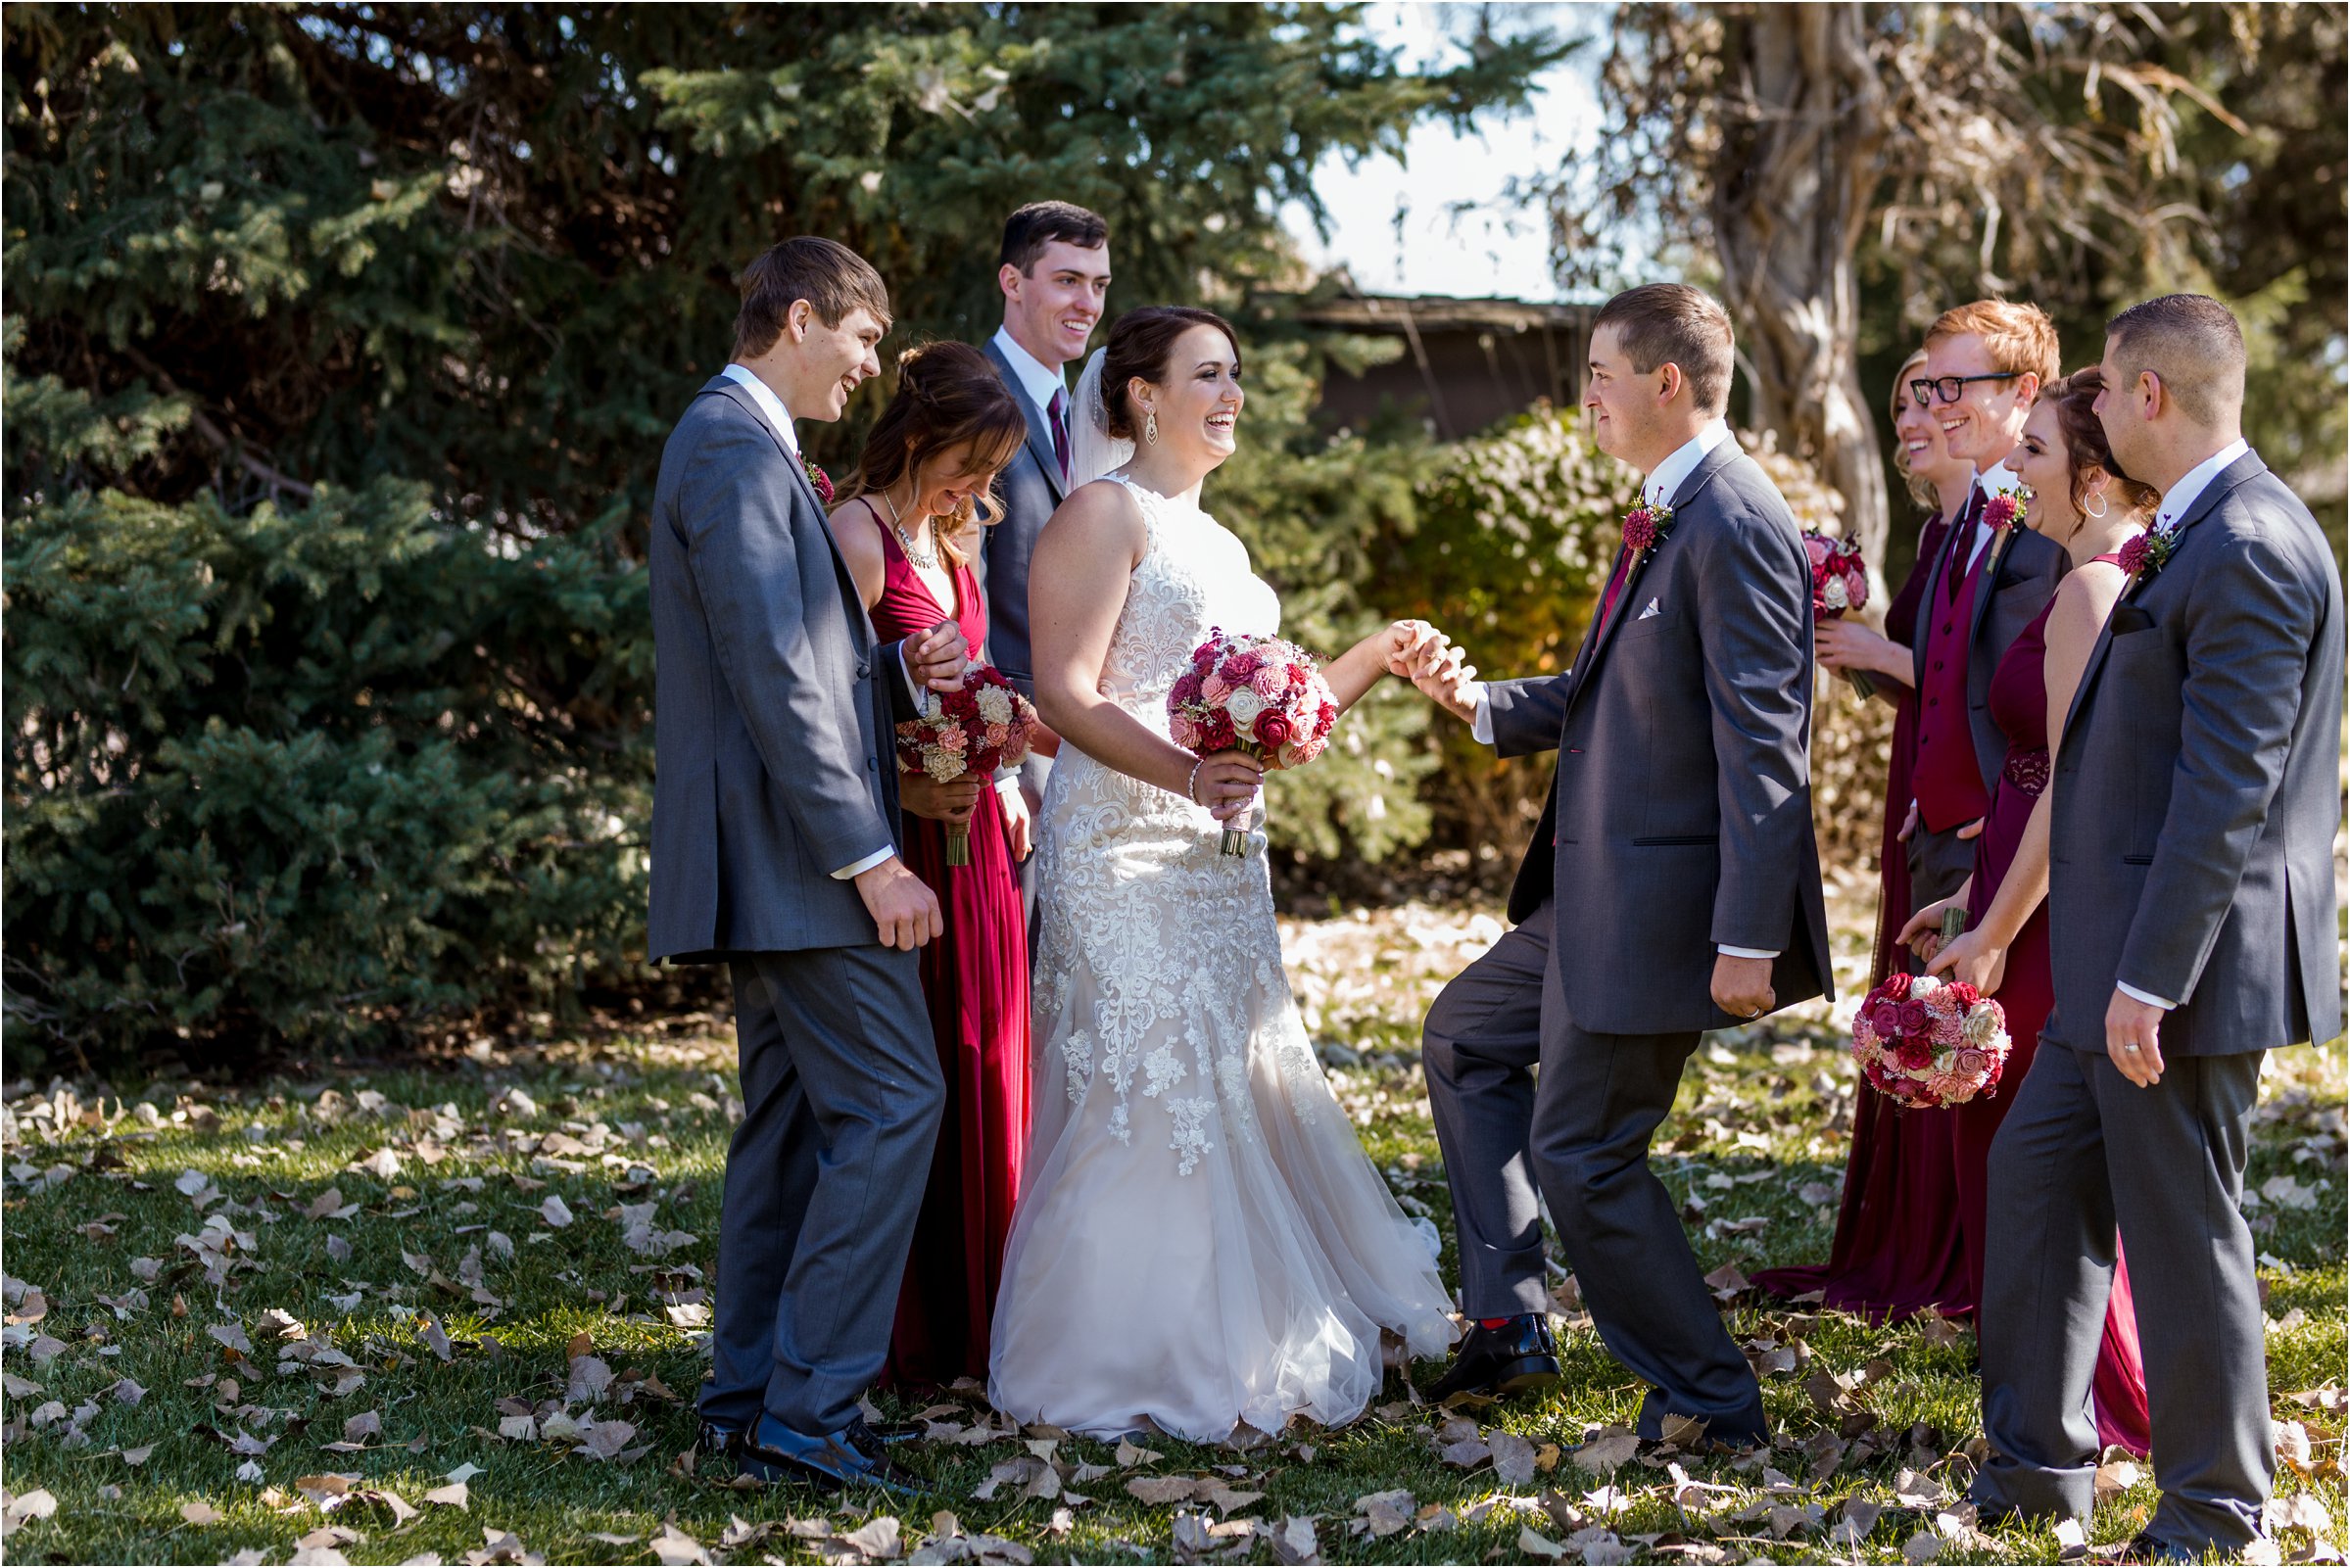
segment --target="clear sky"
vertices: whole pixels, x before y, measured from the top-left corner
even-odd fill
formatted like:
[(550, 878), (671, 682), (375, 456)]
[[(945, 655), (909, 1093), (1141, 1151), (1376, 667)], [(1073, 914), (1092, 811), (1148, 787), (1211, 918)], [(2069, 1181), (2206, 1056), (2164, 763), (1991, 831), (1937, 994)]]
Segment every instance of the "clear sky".
[[(1498, 200), (1509, 180), (1556, 170), (1563, 153), (1592, 135), (1599, 120), (1589, 64), (1575, 60), (1544, 73), (1531, 113), (1486, 119), (1477, 132), (1463, 137), (1443, 123), (1424, 123), (1409, 139), (1406, 164), (1382, 156), (1350, 169), (1342, 157), (1330, 156), (1317, 172), (1316, 186), (1328, 210), (1332, 232), (1326, 242), (1317, 235), (1302, 206), (1291, 204), (1282, 216), (1310, 260), (1323, 267), (1344, 265), (1367, 292), (1508, 297), (1543, 301), (1561, 298), (1550, 268), (1547, 217), (1538, 210), (1511, 209)], [(1378, 41), (1401, 49), (1406, 64), (1440, 60), (1457, 48), (1448, 41), (1448, 26), (1460, 26), (1462, 6), (1387, 3), (1370, 7), (1367, 24)], [(1524, 7), (1564, 35), (1587, 29), (1599, 6)]]

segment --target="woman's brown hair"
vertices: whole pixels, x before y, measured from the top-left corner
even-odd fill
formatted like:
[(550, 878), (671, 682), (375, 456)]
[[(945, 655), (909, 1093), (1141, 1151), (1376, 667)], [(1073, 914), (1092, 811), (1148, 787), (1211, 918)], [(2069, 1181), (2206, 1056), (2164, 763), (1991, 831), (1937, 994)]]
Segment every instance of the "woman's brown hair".
[(2101, 368), (2092, 364), (2045, 387), (2039, 396), (2053, 401), (2069, 466), (2070, 503), (2076, 514), (2086, 517), (2085, 501), (2088, 494), (2088, 476), (2101, 470), (2109, 479), (2109, 503), (2123, 506), (2126, 514), (2152, 514), (2159, 503), (2159, 494), (2151, 488), (2122, 475), (2115, 463), (2102, 423), (2092, 407), (2103, 387)]
[[(970, 558), (957, 540), (978, 522), (993, 522), (1000, 507), (992, 493), (992, 479), (1014, 458), (1028, 435), (1027, 418), (1019, 403), (982, 351), (962, 342), (944, 341), (914, 347), (899, 356), (897, 389), (867, 439), (855, 469), (841, 487), (841, 502), (885, 492), (939, 454), (969, 443), (973, 464), (990, 475), (990, 483), (937, 529), (939, 548), (953, 566), (964, 565)], [(983, 499), (987, 516), (979, 513)]]
[(1212, 310), (1189, 307), (1146, 307), (1127, 311), (1114, 323), (1107, 341), (1100, 388), (1110, 436), (1129, 440), (1139, 438), (1141, 421), (1134, 416), (1130, 397), (1130, 382), (1137, 378), (1156, 384), (1164, 383), (1174, 345), (1194, 326), (1211, 326), (1223, 333), (1238, 361), (1237, 337), (1229, 322)]

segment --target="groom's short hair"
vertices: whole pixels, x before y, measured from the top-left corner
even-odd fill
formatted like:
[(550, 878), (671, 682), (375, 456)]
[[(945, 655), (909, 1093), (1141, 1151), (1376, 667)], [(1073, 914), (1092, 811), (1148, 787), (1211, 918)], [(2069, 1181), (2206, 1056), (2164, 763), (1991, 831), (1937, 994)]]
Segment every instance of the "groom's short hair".
[(1095, 249), (1108, 244), (1109, 230), (1105, 219), (1091, 211), (1068, 202), (1049, 200), (1028, 204), (1015, 211), (1006, 221), (1001, 251), (1001, 264), (1009, 264), (1026, 277), (1051, 242), (1063, 241), (1082, 249)]
[(2239, 323), (2228, 307), (2211, 297), (2193, 294), (2173, 294), (2145, 301), (2113, 316), (2106, 325), (2110, 355), (2120, 375), (2133, 385), (2143, 371), (2152, 370), (2182, 412), (2197, 425), (2210, 427), (2241, 415), (2247, 356)]
[(804, 299), (827, 327), (836, 326), (854, 309), (864, 307), (886, 330), (892, 318), (886, 285), (870, 263), (846, 247), (826, 238), (801, 235), (771, 247), (746, 265), (739, 280), (741, 298), (733, 357), (741, 359), (764, 355), (776, 344), (792, 305)]
[(1698, 410), (1716, 418), (1726, 412), (1734, 365), (1734, 338), (1729, 317), (1719, 303), (1701, 290), (1676, 282), (1637, 286), (1607, 301), (1594, 319), (1592, 331), (1612, 324), (1622, 349), (1637, 372), (1646, 376), (1669, 361), (1680, 368)]

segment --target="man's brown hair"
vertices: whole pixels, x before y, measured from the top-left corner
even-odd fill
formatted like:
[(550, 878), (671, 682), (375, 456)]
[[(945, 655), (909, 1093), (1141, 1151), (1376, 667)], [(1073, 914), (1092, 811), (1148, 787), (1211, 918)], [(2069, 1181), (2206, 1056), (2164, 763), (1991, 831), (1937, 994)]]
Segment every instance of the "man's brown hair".
[(2057, 330), (2045, 312), (2034, 305), (1985, 299), (1943, 311), (1931, 326), (1925, 340), (1929, 347), (1940, 340), (1973, 334), (1981, 337), (1990, 358), (1999, 371), (2033, 374), (2043, 390), (2062, 375)]
[(1613, 325), (1622, 348), (1638, 373), (1648, 375), (1668, 361), (1679, 367), (1699, 411), (1717, 418), (1726, 412), (1734, 366), (1734, 338), (1729, 318), (1720, 304), (1699, 289), (1677, 282), (1643, 285), (1613, 296), (1602, 307), (1592, 325), (1595, 334), (1601, 326)]
[(768, 353), (780, 336), (792, 304), (805, 300), (825, 326), (836, 328), (852, 309), (863, 307), (886, 331), (891, 319), (887, 288), (877, 271), (853, 251), (834, 241), (814, 236), (802, 236), (783, 241), (760, 254), (743, 270), (739, 280), (741, 298), (733, 358), (746, 359)]
[(2109, 346), (2123, 393), (2129, 391), (2143, 371), (2152, 370), (2181, 410), (2198, 425), (2210, 427), (2241, 414), (2247, 356), (2238, 322), (2230, 309), (2216, 299), (2194, 294), (2173, 294), (2146, 301), (2118, 313), (2107, 322)]
[(1028, 204), (1015, 211), (1006, 221), (1001, 250), (1001, 264), (1009, 264), (1027, 276), (1051, 241), (1063, 241), (1082, 249), (1094, 249), (1107, 245), (1110, 233), (1105, 219), (1091, 211), (1068, 202), (1048, 200)]

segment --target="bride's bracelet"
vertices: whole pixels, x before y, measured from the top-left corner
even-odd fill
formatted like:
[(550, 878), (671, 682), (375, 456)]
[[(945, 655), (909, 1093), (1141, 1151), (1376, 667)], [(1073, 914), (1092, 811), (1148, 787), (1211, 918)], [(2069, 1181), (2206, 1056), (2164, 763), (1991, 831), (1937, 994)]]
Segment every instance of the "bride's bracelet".
[(1196, 795), (1196, 784), (1199, 771), (1205, 759), (1195, 759), (1186, 782), (1186, 796), (1194, 805), (1205, 805)]

